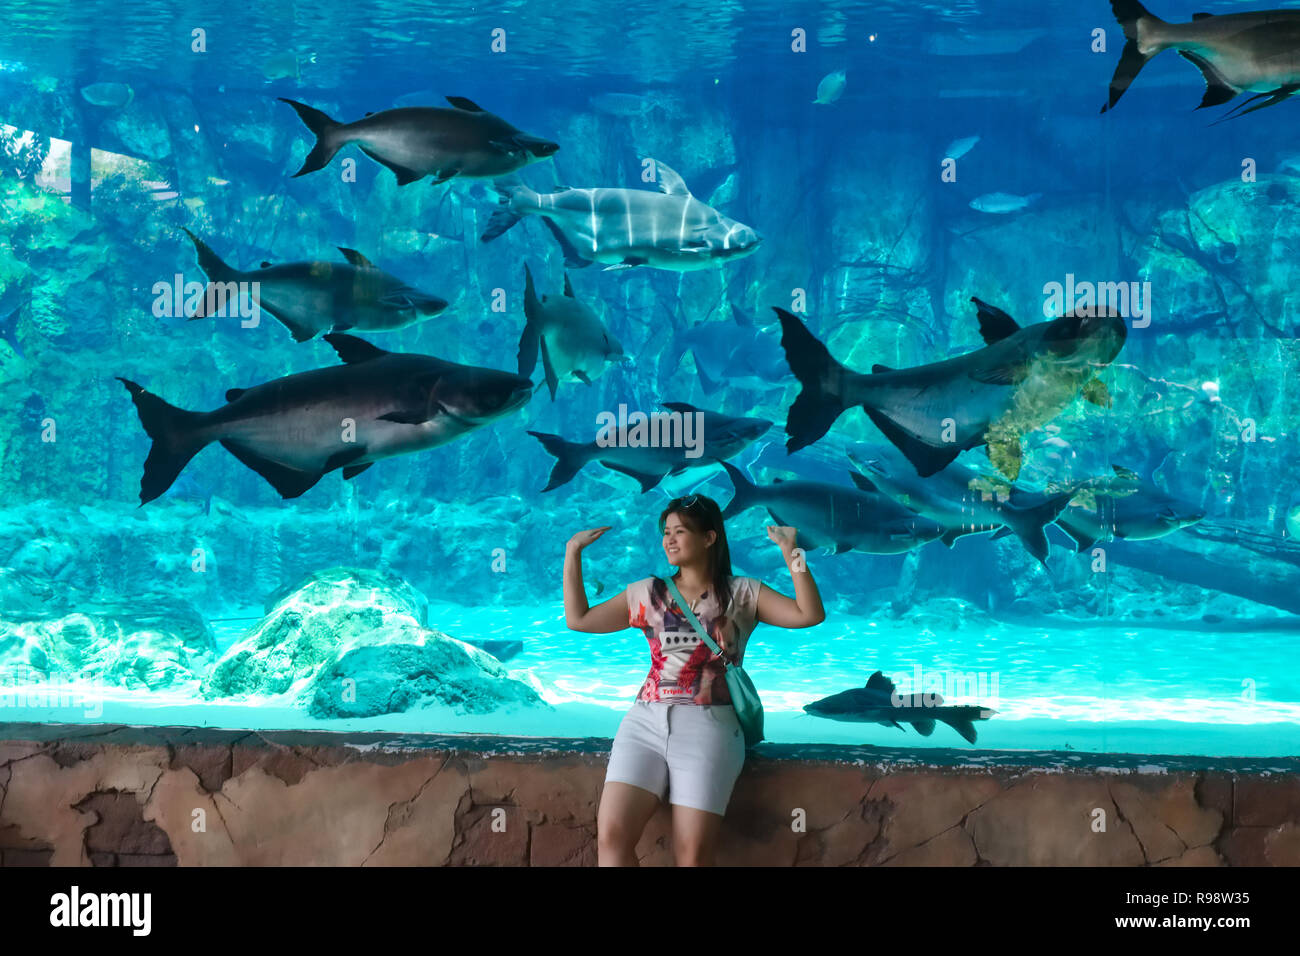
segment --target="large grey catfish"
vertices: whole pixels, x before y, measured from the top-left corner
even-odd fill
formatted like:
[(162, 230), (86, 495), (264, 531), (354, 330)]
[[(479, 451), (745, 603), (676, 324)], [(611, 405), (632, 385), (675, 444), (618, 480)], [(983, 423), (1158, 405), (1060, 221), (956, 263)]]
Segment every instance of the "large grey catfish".
[(799, 542), (807, 548), (823, 548), (836, 554), (848, 551), (876, 554), (895, 554), (907, 552), (943, 535), (946, 529), (937, 522), (911, 511), (878, 492), (815, 481), (777, 479), (772, 485), (760, 486), (748, 480), (738, 468), (723, 460), (722, 465), (732, 480), (736, 493), (721, 514), (725, 520), (754, 507), (763, 507), (778, 525), (797, 527)]
[(944, 705), (942, 696), (934, 693), (897, 694), (895, 684), (877, 670), (863, 687), (844, 691), (805, 705), (803, 710), (810, 715), (843, 722), (870, 722), (902, 729), (901, 723), (910, 723), (922, 736), (931, 736), (937, 721), (947, 724), (973, 745), (978, 736), (973, 721), (987, 719), (997, 711), (973, 705)]
[(787, 417), (787, 449), (791, 453), (820, 439), (845, 409), (860, 405), (883, 434), (907, 457), (923, 478), (948, 467), (961, 451), (988, 444), (989, 458), (1012, 481), (1020, 474), (1021, 437), (1059, 414), (1080, 394), (1097, 404), (1109, 406), (1110, 398), (1095, 372), (1115, 359), (1127, 336), (1125, 322), (1110, 309), (1086, 310), (1022, 328), (1004, 312), (975, 298), (985, 348), (937, 362), (900, 370), (874, 364), (872, 375), (855, 372), (837, 362), (796, 316), (776, 306), (783, 330), (782, 341), (792, 371), (803, 386)]
[(295, 177), (324, 168), (343, 145), (355, 142), (364, 153), (394, 172), (399, 187), (431, 175), (435, 184), (457, 177), (492, 178), (506, 175), (557, 152), (558, 144), (524, 132), (464, 97), (446, 97), (453, 108), (406, 107), (371, 113), (351, 123), (339, 123), (315, 108), (281, 97), (282, 101), (292, 106), (317, 140)]
[[(1149, 13), (1138, 0), (1111, 0), (1112, 10), (1123, 29), (1127, 41), (1110, 84), (1109, 99), (1102, 112), (1114, 107), (1147, 61), (1164, 50), (1173, 49), (1200, 69), (1207, 88), (1198, 109), (1226, 103), (1245, 91), (1256, 92), (1224, 116), (1243, 115), (1281, 102), (1300, 90), (1300, 11), (1275, 10), (1214, 15), (1197, 12), (1190, 23), (1169, 23)], [(1262, 99), (1248, 110), (1241, 108)]]
[(341, 468), (345, 479), (353, 478), (380, 459), (442, 445), (521, 408), (531, 397), (533, 386), (530, 380), (509, 372), (457, 364), (430, 356), (387, 352), (359, 338), (337, 333), (324, 336), (346, 364), (289, 375), (248, 389), (230, 389), (226, 394), (227, 404), (209, 413), (178, 409), (132, 381), (119, 377), (132, 396), (145, 429), (154, 442), (145, 464), (140, 495), (142, 505), (164, 493), (195, 454), (216, 440), (246, 465), (261, 474), (285, 499), (301, 496), (329, 472)]
[(502, 234), (526, 215), (541, 215), (563, 248), (566, 265), (574, 269), (603, 262), (609, 270), (644, 265), (674, 271), (693, 271), (711, 268), (753, 253), (762, 239), (753, 228), (731, 219), (692, 196), (680, 175), (662, 163), (655, 163), (658, 191), (615, 188), (565, 188), (541, 195), (514, 178), (495, 184), (503, 198), (480, 239), (487, 242)]
[(568, 441), (557, 435), (528, 431), (557, 459), (543, 493), (571, 481), (585, 465), (594, 461), (608, 469), (633, 478), (640, 482), (644, 494), (668, 476), (680, 474), (694, 468), (706, 467), (737, 454), (770, 429), (773, 423), (765, 419), (731, 416), (699, 409), (686, 403), (666, 402), (663, 407), (684, 416), (702, 413), (702, 441), (699, 455), (691, 458), (686, 447), (667, 445), (657, 447), (624, 445), (603, 446), (595, 442), (583, 443)]
[(1045, 566), (1049, 551), (1045, 528), (1059, 518), (1075, 493), (1074, 487), (1059, 493), (1020, 493), (1016, 495), (1000, 477), (991, 478), (959, 463), (953, 463), (934, 476), (922, 478), (907, 470), (893, 471), (877, 459), (866, 459), (851, 452), (848, 457), (867, 472), (851, 474), (860, 489), (884, 493), (895, 502), (943, 526), (941, 541), (950, 548), (962, 536), (1006, 529), (1017, 536), (1031, 554)]
[(625, 356), (621, 344), (589, 306), (577, 299), (566, 273), (563, 296), (537, 295), (529, 268), (525, 265), (525, 293), (524, 306), (526, 322), (518, 350), (518, 370), (521, 375), (532, 376), (540, 352), (547, 384), (553, 401), (560, 382), (577, 381), (590, 385), (602, 374), (610, 363), (624, 360)]
[(353, 330), (370, 332), (400, 329), (440, 313), (449, 306), (446, 300), (416, 289), (380, 269), (355, 250), (340, 248), (348, 263), (315, 261), (278, 264), (263, 263), (259, 270), (242, 271), (228, 266), (216, 253), (189, 230), (184, 230), (195, 245), (199, 264), (210, 282), (200, 306), (191, 319), (205, 318), (236, 294), (240, 284), (256, 285), (256, 293), (251, 296), (261, 310), (266, 311), (288, 328), (297, 342), (309, 340), (323, 332)]
[(1074, 542), (1078, 552), (1088, 550), (1100, 539), (1149, 540), (1167, 535), (1198, 522), (1205, 517), (1205, 511), (1192, 503), (1168, 494), (1131, 471), (1120, 466), (1112, 466), (1115, 475), (1091, 479), (1083, 482), (1065, 510), (1055, 522)]

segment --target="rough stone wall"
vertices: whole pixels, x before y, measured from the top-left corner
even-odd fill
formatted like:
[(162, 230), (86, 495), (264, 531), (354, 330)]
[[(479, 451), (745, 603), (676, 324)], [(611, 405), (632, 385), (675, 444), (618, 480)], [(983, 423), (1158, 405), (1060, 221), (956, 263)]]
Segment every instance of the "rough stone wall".
[[(67, 728), (67, 735), (39, 725), (0, 725), (0, 865), (108, 866), (173, 865), (596, 865), (596, 818), (609, 741), (503, 740), (137, 728)], [(1186, 769), (1108, 757), (1092, 766), (1074, 754), (1065, 768), (1047, 754), (1004, 756), (989, 752), (889, 752), (876, 748), (821, 748), (815, 759), (799, 759), (791, 746), (751, 755), (728, 808), (718, 854), (720, 865), (1300, 865), (1300, 775), (1289, 761), (1272, 761), (1270, 768)], [(642, 865), (673, 865), (670, 812), (661, 806), (637, 848)]]

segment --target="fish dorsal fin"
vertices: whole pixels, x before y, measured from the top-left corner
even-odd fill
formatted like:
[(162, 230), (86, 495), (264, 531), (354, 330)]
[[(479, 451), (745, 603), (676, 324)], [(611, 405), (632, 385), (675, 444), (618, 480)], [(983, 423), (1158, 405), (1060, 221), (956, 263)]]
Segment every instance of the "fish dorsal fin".
[(227, 390), (225, 398), (228, 403), (236, 401), (241, 396), (245, 393), (246, 389), (235, 388)]
[(369, 269), (373, 269), (377, 268), (374, 264), (358, 251), (344, 247), (338, 247), (340, 251), (349, 263), (358, 268)]
[(670, 195), (691, 196), (690, 192), (681, 176), (669, 167), (656, 161), (655, 165), (659, 191)]
[(884, 676), (881, 671), (875, 671), (871, 676), (866, 683), (865, 688), (869, 690), (875, 690), (890, 694), (894, 693), (895, 685), (891, 680)]
[(325, 334), (324, 339), (335, 349), (340, 359), (346, 364), (356, 364), (384, 356), (387, 352), (359, 338), (341, 333)]
[(365, 113), (365, 116), (368, 117), (374, 115), (374, 111), (369, 111)]
[(894, 371), (894, 369), (885, 365), (877, 363), (872, 365), (872, 373), (875, 374)]
[(271, 267), (272, 263), (268, 261), (263, 261), (259, 264), (261, 269), (266, 269)]
[(1132, 480), (1139, 480), (1139, 476), (1131, 470), (1119, 465), (1112, 465), (1112, 469), (1117, 476)]
[(695, 407), (687, 403), (679, 402), (666, 402), (661, 403), (662, 407), (685, 414), (692, 413), (698, 411)]
[(981, 334), (988, 346), (1008, 337), (1021, 329), (1015, 320), (1002, 310), (983, 302), (976, 297), (972, 297), (971, 301), (976, 305)]
[(1202, 12), (1194, 13), (1192, 16), (1193, 21), (1197, 21), (1213, 17), (1214, 15), (1210, 13)]
[(449, 103), (457, 108), (472, 112), (487, 112), (467, 98), (448, 96), (446, 98)]
[(566, 271), (564, 277), (565, 281), (564, 286), (564, 295), (570, 298), (576, 298), (575, 294), (574, 294), (570, 279)]
[(787, 480), (782, 477), (773, 477), (773, 483), (776, 484), (782, 483)]

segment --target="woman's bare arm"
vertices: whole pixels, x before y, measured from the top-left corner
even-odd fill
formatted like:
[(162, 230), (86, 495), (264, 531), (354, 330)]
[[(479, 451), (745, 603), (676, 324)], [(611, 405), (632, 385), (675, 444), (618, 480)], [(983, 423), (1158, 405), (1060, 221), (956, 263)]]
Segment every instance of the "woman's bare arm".
[(757, 606), (757, 621), (785, 628), (804, 628), (814, 626), (824, 621), (826, 616), (819, 592), (806, 563), (806, 554), (795, 547), (795, 528), (769, 526), (768, 535), (780, 545), (793, 581), (795, 598), (791, 599), (763, 584), (760, 588)]
[(566, 551), (563, 575), (564, 600), (566, 624), (570, 629), (588, 633), (611, 633), (630, 626), (630, 618), (625, 589), (594, 608), (589, 607), (582, 576), (581, 553), (584, 548), (602, 535), (609, 527), (576, 533), (569, 542)]

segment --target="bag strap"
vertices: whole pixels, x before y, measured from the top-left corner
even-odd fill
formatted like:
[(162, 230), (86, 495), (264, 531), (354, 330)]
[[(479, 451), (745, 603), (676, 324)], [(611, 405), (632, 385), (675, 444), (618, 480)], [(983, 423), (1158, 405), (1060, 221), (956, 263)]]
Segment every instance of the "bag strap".
[(664, 579), (678, 606), (693, 626), (697, 633), (714, 652), (722, 658), (724, 664), (730, 666), (731, 662), (727, 660), (719, 647), (706, 632), (681, 594), (670, 575)]

